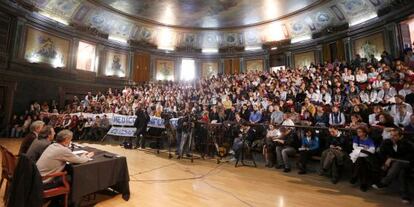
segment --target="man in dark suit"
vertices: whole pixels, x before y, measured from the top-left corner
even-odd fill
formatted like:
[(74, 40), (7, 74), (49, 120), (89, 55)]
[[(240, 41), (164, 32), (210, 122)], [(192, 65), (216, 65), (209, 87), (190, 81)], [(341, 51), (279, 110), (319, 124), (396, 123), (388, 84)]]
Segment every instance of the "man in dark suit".
[(136, 114), (137, 118), (136, 117), (134, 125), (137, 129), (136, 136), (137, 136), (137, 140), (135, 148), (142, 147), (140, 148), (145, 148), (145, 139), (144, 137), (146, 133), (147, 127), (148, 122), (150, 121), (150, 117), (145, 109), (144, 110), (141, 104), (139, 104), (136, 110)]
[(33, 141), (26, 154), (28, 158), (35, 162), (37, 162), (40, 157), (48, 146), (52, 143), (53, 140), (55, 135), (55, 132), (53, 127), (49, 125), (48, 125), (43, 127), (43, 128), (38, 135), (38, 138)]
[(407, 94), (405, 97), (405, 102), (411, 105), (414, 105), (414, 84), (411, 84), (410, 89), (411, 87), (411, 93)]
[(37, 139), (38, 135), (44, 126), (46, 124), (42, 121), (36, 121), (32, 123), (30, 127), (30, 132), (27, 134), (22, 142), (21, 147), (20, 145), (19, 155), (23, 153), (23, 154), (27, 153), (27, 152), (31, 145), (34, 140)]
[(371, 186), (376, 189), (383, 188), (390, 185), (392, 181), (398, 179), (399, 181), (401, 198), (404, 203), (408, 203), (411, 202), (410, 194), (409, 189), (409, 183), (410, 171), (413, 165), (414, 161), (414, 157), (412, 152), (414, 151), (414, 144), (407, 137), (403, 137), (402, 131), (398, 129), (394, 129), (391, 133), (391, 139), (387, 139), (382, 142), (379, 152), (379, 157), (383, 164), (382, 169), (385, 173), (385, 176), (378, 182)]

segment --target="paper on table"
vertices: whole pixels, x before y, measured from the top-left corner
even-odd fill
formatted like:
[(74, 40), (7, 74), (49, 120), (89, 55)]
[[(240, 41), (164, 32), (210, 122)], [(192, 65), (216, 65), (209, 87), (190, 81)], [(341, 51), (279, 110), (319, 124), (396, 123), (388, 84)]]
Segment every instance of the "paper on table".
[(71, 152), (76, 155), (87, 153), (89, 153), (87, 151), (83, 150), (80, 150), (76, 151)]
[(73, 143), (76, 147), (80, 147), (83, 148), (85, 146), (78, 143)]

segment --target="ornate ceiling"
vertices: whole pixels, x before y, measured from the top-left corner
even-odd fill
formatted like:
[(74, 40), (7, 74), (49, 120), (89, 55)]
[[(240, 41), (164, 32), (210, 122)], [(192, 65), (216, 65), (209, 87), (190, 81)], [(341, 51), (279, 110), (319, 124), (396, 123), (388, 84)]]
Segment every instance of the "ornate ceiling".
[(26, 0), (42, 11), (75, 24), (93, 28), (103, 33), (135, 41), (161, 46), (203, 48), (242, 47), (251, 46), (260, 46), (265, 43), (305, 36), (322, 30), (329, 26), (342, 25), (376, 13), (379, 9), (389, 4), (393, 0)]
[(97, 0), (94, 2), (118, 12), (121, 12), (137, 18), (143, 20), (157, 24), (180, 27), (197, 28), (214, 28), (237, 27), (262, 23), (277, 19), (290, 14), (298, 12), (312, 6), (316, 6), (323, 0), (253, 0), (163, 0)]

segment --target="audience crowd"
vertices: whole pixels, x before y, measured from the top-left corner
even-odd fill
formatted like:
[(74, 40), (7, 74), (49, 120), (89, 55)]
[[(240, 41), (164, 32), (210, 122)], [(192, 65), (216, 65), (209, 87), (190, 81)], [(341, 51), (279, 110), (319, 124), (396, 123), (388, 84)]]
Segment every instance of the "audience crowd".
[[(404, 201), (409, 201), (408, 188), (408, 181), (414, 159), (412, 138), (414, 131), (414, 117), (413, 113), (414, 95), (414, 73), (410, 59), (394, 60), (385, 51), (379, 61), (373, 57), (369, 60), (363, 59), (356, 55), (353, 61), (347, 62), (334, 61), (302, 68), (289, 68), (277, 71), (245, 73), (230, 75), (221, 75), (189, 82), (152, 82), (122, 89), (110, 89), (104, 93), (88, 94), (80, 98), (76, 96), (60, 108), (55, 104), (34, 102), (23, 115), (14, 115), (9, 125), (7, 134), (11, 137), (20, 137), (28, 134), (33, 137), (33, 133), (27, 133), (35, 131), (35, 137), (48, 139), (37, 147), (44, 150), (44, 145), (51, 142), (50, 136), (65, 129), (66, 134), (71, 130), (75, 139), (100, 139), (110, 127), (108, 118), (104, 115), (98, 115), (94, 118), (84, 118), (82, 113), (91, 113), (96, 114), (111, 113), (134, 115), (138, 107), (151, 116), (161, 117), (166, 113), (179, 117), (187, 113), (193, 114), (200, 122), (211, 123), (221, 123), (232, 122), (242, 124), (241, 131), (247, 132), (248, 142), (251, 146), (257, 140), (263, 140), (263, 152), (267, 167), (275, 167), (286, 172), (292, 171), (289, 157), (299, 153), (299, 158), (296, 164), (300, 174), (307, 174), (307, 163), (316, 155), (320, 155), (320, 174), (330, 176), (333, 183), (338, 182), (348, 161), (352, 164), (352, 183), (360, 182), (361, 191), (366, 191), (369, 187), (380, 188), (387, 186), (395, 179), (400, 179), (401, 195)], [(55, 130), (48, 129), (41, 133), (36, 121), (41, 121)], [(238, 156), (239, 134), (235, 133), (233, 149)], [(297, 129), (293, 126), (310, 127), (303, 130)], [(34, 153), (34, 159), (41, 155)], [(262, 129), (264, 137), (258, 132)], [(69, 115), (80, 112), (80, 115)], [(26, 152), (30, 146), (25, 146)]]

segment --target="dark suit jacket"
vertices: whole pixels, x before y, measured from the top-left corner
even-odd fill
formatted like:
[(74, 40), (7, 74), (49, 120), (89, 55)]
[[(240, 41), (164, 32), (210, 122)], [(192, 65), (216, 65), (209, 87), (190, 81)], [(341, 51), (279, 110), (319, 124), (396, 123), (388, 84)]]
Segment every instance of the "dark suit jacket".
[(13, 175), (13, 179), (10, 187), (9, 192), (7, 207), (41, 207), (43, 200), (43, 188), (42, 179), (38, 170), (35, 163), (28, 158), (25, 154), (21, 154), (19, 158), (18, 163), (16, 167)]
[(150, 118), (146, 111), (140, 110), (138, 110), (136, 114), (137, 117), (135, 121), (134, 126), (138, 129), (144, 129), (146, 128), (148, 123), (150, 120)]
[(402, 160), (410, 161), (410, 164), (413, 165), (414, 157), (413, 153), (414, 149), (414, 144), (407, 139), (409, 138), (403, 138), (397, 142), (397, 151), (394, 150), (393, 146), (393, 142), (389, 139), (384, 140), (380, 147), (379, 156), (382, 162), (385, 162), (387, 158), (401, 159)]
[(32, 143), (37, 137), (37, 136), (34, 132), (30, 132), (30, 133), (26, 135), (20, 147), (19, 153), (19, 155), (22, 154), (28, 153), (27, 152), (30, 147)]

